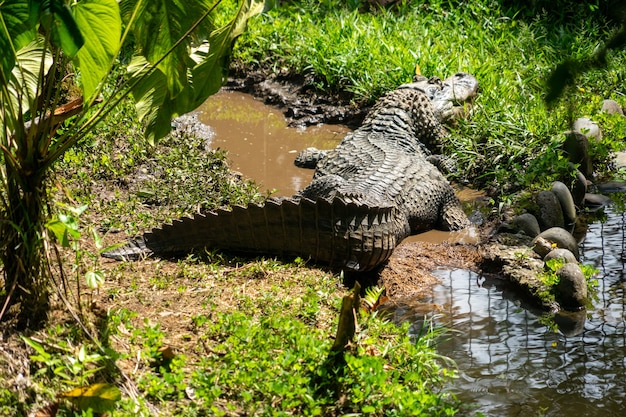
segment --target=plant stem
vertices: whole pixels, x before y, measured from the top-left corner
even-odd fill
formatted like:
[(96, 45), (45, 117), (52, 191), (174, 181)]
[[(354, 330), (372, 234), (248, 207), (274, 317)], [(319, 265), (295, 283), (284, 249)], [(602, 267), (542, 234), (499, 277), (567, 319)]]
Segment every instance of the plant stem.
[(0, 255), (4, 264), (5, 286), (7, 297), (13, 297), (7, 300), (9, 306), (19, 304), (18, 328), (35, 327), (42, 324), (46, 317), (49, 306), (49, 288), (44, 266), (45, 259), (42, 255), (43, 251), (44, 224), (46, 215), (44, 178), (35, 170), (33, 174), (14, 169), (10, 164), (6, 164), (7, 196), (5, 211), (6, 221), (0, 225), (0, 240), (4, 243)]

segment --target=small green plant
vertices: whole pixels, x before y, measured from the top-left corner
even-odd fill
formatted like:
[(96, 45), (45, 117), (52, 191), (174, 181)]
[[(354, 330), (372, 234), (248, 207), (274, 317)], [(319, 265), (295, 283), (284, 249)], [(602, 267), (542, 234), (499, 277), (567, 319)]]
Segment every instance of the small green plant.
[(99, 353), (89, 352), (87, 346), (56, 345), (55, 348), (58, 352), (52, 353), (48, 352), (41, 343), (31, 338), (25, 337), (21, 339), (36, 352), (30, 356), (32, 362), (39, 364), (39, 368), (36, 372), (37, 375), (46, 375), (49, 377), (58, 377), (58, 382), (71, 386), (86, 386), (91, 378), (103, 368), (106, 357)]
[[(46, 222), (46, 228), (53, 233), (57, 241), (62, 247), (71, 249), (74, 253), (74, 262), (73, 267), (76, 278), (77, 292), (78, 297), (81, 293), (80, 283), (83, 279), (86, 285), (93, 290), (97, 290), (104, 282), (104, 273), (99, 267), (99, 253), (94, 253), (81, 247), (81, 238), (83, 234), (80, 229), (80, 216), (88, 209), (87, 205), (73, 207), (60, 203), (57, 204), (66, 212), (59, 212), (56, 217)], [(88, 230), (96, 248), (100, 251), (103, 247), (101, 238), (97, 231), (91, 226)], [(84, 262), (85, 258), (89, 258), (89, 266)], [(77, 303), (80, 310), (81, 305)]]
[[(564, 266), (565, 261), (558, 258), (548, 260), (545, 264), (545, 269), (538, 277), (543, 284), (543, 288), (538, 294), (541, 300), (548, 304), (555, 302), (555, 292), (559, 282), (557, 271)], [(580, 264), (581, 271), (582, 271), (587, 283), (590, 303), (593, 298), (599, 282), (593, 277), (599, 272), (596, 268), (589, 264)]]

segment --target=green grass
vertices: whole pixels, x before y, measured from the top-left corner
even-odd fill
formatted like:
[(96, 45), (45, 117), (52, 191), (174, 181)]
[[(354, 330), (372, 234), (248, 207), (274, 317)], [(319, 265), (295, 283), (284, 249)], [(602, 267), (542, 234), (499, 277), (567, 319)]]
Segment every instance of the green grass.
[[(568, 3), (559, 5), (543, 2), (532, 9), (523, 2), (509, 2), (506, 7), (494, 0), (467, 2), (430, 1), (406, 1), (395, 9), (363, 12), (361, 2), (326, 0), (286, 3), (250, 23), (249, 29), (239, 41), (234, 58), (239, 66), (293, 74), (309, 74), (314, 87), (326, 92), (351, 91), (356, 103), (371, 103), (383, 93), (411, 80), (417, 68), (424, 75), (445, 77), (459, 71), (470, 72), (479, 79), (481, 87), (471, 118), (453, 129), (444, 150), (455, 156), (464, 169), (459, 176), (482, 188), (491, 188), (497, 194), (510, 194), (523, 188), (541, 187), (567, 174), (567, 164), (560, 154), (559, 147), (572, 118), (587, 116), (598, 119), (605, 131), (605, 140), (594, 151), (601, 170), (606, 164), (607, 150), (625, 147), (626, 123), (600, 114), (602, 98), (611, 98), (626, 105), (626, 52), (611, 53), (608, 68), (586, 73), (566, 98), (549, 109), (543, 101), (547, 91), (546, 80), (551, 71), (564, 59), (585, 59), (616, 30), (615, 24), (606, 20), (593, 2), (581, 5)], [(542, 11), (544, 7), (553, 13)]]
[[(170, 275), (176, 284), (146, 292), (146, 287), (131, 289), (132, 271), (146, 266), (121, 265), (108, 276), (111, 283), (125, 280), (121, 286), (107, 285), (102, 290), (116, 289), (114, 300), (105, 316), (99, 318), (100, 349), (70, 323), (53, 326), (37, 335), (36, 349), (30, 358), (31, 380), (29, 405), (60, 401), (59, 416), (91, 415), (69, 406), (59, 395), (79, 385), (108, 381), (127, 387), (126, 378), (131, 378), (137, 396), (123, 395), (109, 412), (110, 416), (151, 415), (157, 410), (165, 416), (221, 416), (244, 415), (272, 416), (303, 415), (337, 416), (352, 413), (379, 416), (427, 415), (432, 416), (454, 415), (459, 403), (442, 388), (454, 375), (453, 364), (436, 353), (435, 346), (443, 331), (425, 326), (415, 341), (408, 338), (408, 323), (400, 327), (375, 314), (361, 312), (355, 342), (343, 358), (329, 358), (341, 297), (344, 293), (336, 276), (307, 268), (299, 260), (290, 265), (262, 259), (233, 269), (224, 266), (211, 273), (209, 262), (187, 259), (174, 265), (164, 262), (152, 273), (156, 276)], [(22, 416), (16, 394), (6, 389), (0, 393), (1, 409)], [(186, 286), (175, 304), (163, 300), (177, 297), (175, 286)], [(164, 312), (184, 313), (169, 321)], [(187, 301), (199, 294), (197, 305)]]

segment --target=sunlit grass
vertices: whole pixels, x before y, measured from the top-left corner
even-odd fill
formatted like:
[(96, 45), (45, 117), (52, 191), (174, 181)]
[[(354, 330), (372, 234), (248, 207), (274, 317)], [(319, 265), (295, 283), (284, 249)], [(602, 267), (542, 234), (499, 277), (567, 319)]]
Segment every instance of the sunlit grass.
[[(557, 151), (572, 118), (599, 115), (602, 99), (611, 98), (625, 105), (626, 56), (624, 52), (613, 53), (607, 69), (590, 72), (581, 78), (578, 88), (551, 109), (544, 102), (547, 75), (562, 59), (585, 59), (616, 30), (594, 7), (571, 5), (558, 16), (520, 5), (506, 8), (499, 1), (457, 2), (433, 1), (426, 3), (409, 0), (396, 8), (364, 12), (361, 2), (307, 1), (284, 4), (251, 23), (248, 31), (239, 41), (235, 59), (244, 66), (298, 74), (309, 73), (316, 88), (329, 92), (341, 90), (353, 92), (356, 103), (371, 103), (383, 93), (411, 80), (417, 71), (424, 75), (445, 77), (459, 71), (469, 72), (478, 77), (481, 87), (469, 122), (461, 122), (445, 145), (446, 152), (455, 155), (462, 169), (458, 179), (468, 179), (480, 188), (493, 188), (504, 195), (523, 188), (542, 186), (566, 174), (567, 164), (559, 159)], [(611, 149), (623, 146), (620, 141), (626, 134), (624, 127), (611, 122), (604, 136)], [(595, 156), (606, 159), (607, 151)]]

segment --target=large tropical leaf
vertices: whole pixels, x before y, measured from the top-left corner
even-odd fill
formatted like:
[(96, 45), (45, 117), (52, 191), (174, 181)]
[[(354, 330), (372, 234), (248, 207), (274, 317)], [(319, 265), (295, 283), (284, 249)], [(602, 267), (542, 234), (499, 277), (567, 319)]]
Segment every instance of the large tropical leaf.
[(15, 52), (29, 43), (35, 36), (34, 24), (31, 13), (28, 0), (5, 0), (0, 2), (0, 72), (0, 83), (6, 83), (8, 79), (9, 75), (15, 64)]
[[(156, 70), (147, 70), (147, 62), (154, 63), (150, 57), (146, 56), (147, 61), (143, 65), (135, 65), (129, 68), (134, 84), (132, 92), (135, 99), (140, 117), (145, 126), (148, 139), (152, 141), (159, 139), (169, 132), (172, 118), (193, 110), (205, 101), (208, 96), (217, 92), (223, 83), (230, 53), (235, 38), (242, 33), (249, 18), (263, 11), (267, 3), (262, 0), (243, 0), (238, 12), (230, 22), (217, 30), (212, 31), (206, 40), (202, 41), (196, 38), (194, 47), (189, 46), (184, 49), (176, 49), (177, 57), (167, 63), (165, 70), (160, 64)], [(173, 73), (179, 73), (181, 85), (174, 86), (170, 83), (166, 92), (162, 91), (166, 81)], [(170, 68), (171, 62), (177, 62), (177, 68)]]
[(173, 111), (170, 105), (171, 100), (167, 89), (162, 87), (166, 84), (166, 76), (158, 69), (151, 69), (150, 65), (144, 57), (140, 56), (136, 56), (132, 60), (128, 68), (129, 73), (132, 74), (131, 84), (135, 79), (140, 80), (132, 90), (133, 98), (136, 104), (137, 115), (144, 125), (148, 141), (153, 144), (156, 139), (166, 136), (171, 128), (171, 122)]
[(16, 57), (16, 63), (8, 79), (7, 85), (7, 89), (0, 90), (0, 116), (5, 118), (4, 123), (6, 127), (10, 132), (17, 128), (16, 124), (21, 119), (20, 115), (26, 113), (36, 101), (36, 96), (40, 82), (42, 77), (41, 72), (47, 73), (52, 64), (51, 54), (45, 51), (42, 39), (38, 38), (18, 51)]
[(41, 22), (50, 35), (54, 45), (61, 48), (66, 55), (70, 57), (74, 57), (85, 41), (79, 29), (68, 5), (62, 0), (39, 0), (32, 3), (39, 3), (40, 11), (40, 18)]
[(198, 63), (192, 70), (193, 101), (189, 109), (180, 109), (184, 112), (191, 111), (200, 105), (211, 95), (218, 91), (222, 84), (226, 75), (225, 71), (228, 67), (228, 62), (235, 38), (243, 33), (249, 18), (264, 11), (267, 2), (251, 0), (243, 2), (236, 16), (226, 25), (212, 33), (209, 39), (210, 46), (206, 52), (201, 48), (195, 51), (194, 57), (198, 59)]
[[(187, 70), (189, 63), (188, 57), (191, 38), (185, 36), (188, 30), (212, 7), (214, 2), (209, 0), (152, 0), (148, 1), (128, 0), (123, 0), (120, 6), (126, 18), (130, 18), (132, 11), (137, 11), (135, 20), (131, 25), (134, 40), (142, 55), (153, 65), (157, 65), (160, 71), (166, 76), (168, 89), (172, 96), (176, 96), (187, 85)], [(200, 24), (198, 30), (208, 33), (211, 26), (210, 20), (204, 19)]]
[(76, 23), (85, 40), (84, 45), (77, 52), (75, 62), (81, 71), (81, 80), (85, 102), (89, 102), (98, 86), (108, 73), (119, 50), (122, 26), (119, 8), (116, 0), (84, 0), (75, 4), (72, 9)]

